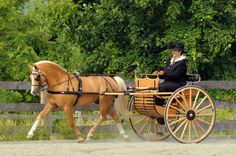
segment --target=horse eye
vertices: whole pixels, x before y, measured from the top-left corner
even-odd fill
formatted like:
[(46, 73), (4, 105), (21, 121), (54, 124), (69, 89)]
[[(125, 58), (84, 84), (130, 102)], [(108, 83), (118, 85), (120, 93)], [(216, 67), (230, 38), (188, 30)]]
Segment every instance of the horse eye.
[(40, 75), (37, 75), (35, 79), (35, 81), (39, 81), (40, 79)]

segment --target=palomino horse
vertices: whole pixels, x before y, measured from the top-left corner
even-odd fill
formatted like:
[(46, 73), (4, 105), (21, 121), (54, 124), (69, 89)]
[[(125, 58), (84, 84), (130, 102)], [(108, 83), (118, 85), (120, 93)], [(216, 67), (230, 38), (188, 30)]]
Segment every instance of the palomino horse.
[(109, 92), (126, 91), (126, 86), (124, 80), (117, 76), (113, 77), (101, 76), (77, 76), (73, 74), (66, 71), (58, 65), (52, 62), (48, 61), (40, 61), (31, 66), (30, 65), (31, 71), (30, 77), (32, 82), (31, 91), (32, 95), (36, 96), (41, 87), (47, 84), (48, 89), (47, 90), (48, 102), (44, 108), (37, 117), (37, 119), (28, 133), (27, 138), (31, 138), (34, 136), (34, 132), (42, 119), (49, 113), (58, 108), (62, 108), (66, 113), (69, 125), (74, 132), (78, 140), (78, 142), (82, 142), (84, 140), (81, 135), (78, 129), (76, 128), (75, 123), (73, 116), (73, 106), (82, 106), (89, 105), (93, 103), (99, 102), (100, 120), (92, 127), (87, 135), (87, 139), (90, 139), (94, 134), (98, 126), (106, 120), (106, 115), (110, 115), (115, 121), (119, 131), (126, 141), (127, 138), (128, 140), (128, 136), (125, 132), (121, 124), (120, 118), (118, 114), (114, 109), (112, 105), (113, 100), (116, 99), (114, 104), (119, 106), (121, 115), (122, 113), (127, 115), (128, 111), (127, 109), (128, 97), (126, 96), (122, 96), (118, 97), (114, 95), (104, 95), (105, 92)]

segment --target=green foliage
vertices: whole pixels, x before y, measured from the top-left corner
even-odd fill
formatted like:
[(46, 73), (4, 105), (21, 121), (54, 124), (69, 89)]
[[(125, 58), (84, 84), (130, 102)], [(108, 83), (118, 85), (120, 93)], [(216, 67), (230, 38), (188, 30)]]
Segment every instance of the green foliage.
[(14, 91), (0, 90), (0, 104), (3, 103), (18, 103), (23, 101), (23, 99), (22, 94), (21, 94), (18, 92)]
[(0, 78), (3, 80), (28, 80), (28, 74), (27, 64), (40, 60), (52, 60), (68, 70), (73, 71), (78, 70), (84, 73), (119, 73), (142, 72), (149, 73), (164, 65), (166, 60), (170, 59), (170, 52), (165, 49), (166, 45), (172, 41), (182, 40), (185, 44), (188, 58), (188, 72), (192, 73), (196, 72), (200, 73), (203, 79), (230, 80), (235, 79), (235, 66), (236, 34), (235, 24), (236, 19), (235, 2), (227, 0), (226, 1), (216, 0), (209, 1), (199, 0), (195, 1), (177, 0), (171, 0), (167, 1), (159, 0), (95, 0), (91, 1), (81, 0), (62, 0), (58, 1), (54, 0), (47, 1), (43, 0), (11, 0), (7, 1), (2, 1), (0, 5), (0, 19), (1, 25), (0, 34)]
[[(167, 60), (170, 59), (170, 51), (165, 49), (169, 42), (182, 40), (185, 44), (186, 50), (186, 54), (188, 58), (188, 73), (199, 73), (203, 79), (224, 80), (236, 80), (236, 31), (235, 27), (236, 21), (236, 2), (231, 0), (167, 0), (169, 1), (160, 0), (67, 0), (0, 0), (0, 80), (5, 81), (10, 80), (29, 81), (29, 71), (27, 64), (31, 64), (40, 60), (50, 60), (56, 62), (66, 69), (72, 72), (78, 70), (83, 73), (150, 73), (164, 65)], [(0, 90), (0, 103), (39, 102), (39, 98), (34, 98), (30, 96), (28, 91), (12, 91)], [(224, 100), (235, 101), (236, 94), (234, 90), (223, 91), (211, 90), (208, 92), (217, 100)], [(0, 140), (24, 139), (26, 131), (20, 131), (21, 136), (12, 136), (15, 132), (9, 132), (9, 129), (0, 129), (0, 133), (10, 134), (12, 135), (1, 136)], [(216, 112), (219, 119), (235, 119), (235, 111), (229, 110), (220, 110)], [(64, 138), (72, 138), (71, 132), (67, 127), (64, 122), (57, 123), (63, 128), (58, 130), (66, 135), (70, 134)], [(36, 138), (46, 138), (44, 129), (40, 129), (40, 133), (36, 134)], [(22, 123), (15, 122), (21, 125)]]
[(39, 97), (35, 97), (30, 94), (29, 91), (22, 91), (6, 90), (0, 90), (0, 104), (13, 103), (13, 104), (18, 103), (39, 103), (40, 101)]
[(236, 90), (234, 89), (235, 90), (231, 89), (230, 90), (214, 89), (208, 89), (207, 91), (211, 96), (214, 100), (225, 101), (236, 101)]

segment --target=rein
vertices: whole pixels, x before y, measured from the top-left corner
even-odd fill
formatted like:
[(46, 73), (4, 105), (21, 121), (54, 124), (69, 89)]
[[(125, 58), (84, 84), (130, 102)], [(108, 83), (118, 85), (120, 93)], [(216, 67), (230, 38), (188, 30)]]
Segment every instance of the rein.
[[(31, 74), (37, 74), (35, 80), (36, 81), (39, 83), (37, 85), (33, 85), (33, 84), (30, 86), (37, 86), (39, 87), (39, 91), (44, 91), (46, 90), (49, 91), (47, 92), (52, 94), (58, 91), (51, 91), (47, 90), (49, 88), (42, 89), (48, 84), (46, 83), (42, 85), (41, 82), (41, 74), (46, 80), (46, 75), (40, 71), (38, 67), (35, 64), (34, 67), (36, 71), (31, 71), (30, 75)], [(69, 87), (70, 85), (72, 86), (72, 90), (74, 91), (74, 87), (73, 87), (71, 79), (75, 78), (76, 76), (78, 79), (79, 75), (80, 74), (75, 75), (74, 74), (71, 78), (68, 71), (67, 73), (68, 77), (69, 78), (65, 80), (56, 84), (55, 84), (50, 87), (54, 87), (62, 84), (66, 82), (67, 82), (67, 91), (69, 91)], [(79, 79), (79, 83), (81, 84), (82, 82), (80, 83), (81, 79)], [(81, 86), (80, 89), (82, 88)]]
[[(41, 75), (45, 77), (46, 79), (46, 75), (40, 71), (38, 67), (35, 64), (34, 66), (36, 71), (31, 71), (31, 74), (37, 74), (37, 77), (34, 79), (39, 83), (36, 85), (31, 85), (33, 86), (37, 86), (40, 88), (39, 91), (43, 91), (46, 90), (50, 94), (67, 94), (78, 95), (77, 99), (76, 100), (75, 102), (76, 104), (79, 99), (79, 97), (83, 94), (103, 95), (105, 95), (105, 91), (104, 93), (96, 92), (83, 92), (82, 89), (82, 80), (80, 77), (80, 73), (74, 73), (72, 77), (71, 78), (68, 71), (67, 73), (68, 77), (69, 78), (65, 80), (56, 84), (52, 85), (53, 87), (56, 86), (60, 85), (66, 82), (67, 82), (67, 87), (66, 91), (54, 91), (48, 90), (47, 89), (49, 88), (42, 89), (48, 84), (46, 83), (43, 85), (41, 85)], [(134, 87), (130, 87), (129, 86), (128, 91), (123, 91), (119, 92), (118, 90), (118, 93), (124, 93), (124, 95), (128, 95), (131, 92), (148, 90), (157, 89), (155, 88), (137, 89)], [(104, 75), (109, 76), (113, 76), (116, 74), (92, 74), (86, 75), (88, 74), (83, 74), (83, 76), (102, 76), (102, 78), (104, 78), (107, 86), (111, 86), (112, 85), (103, 77)], [(75, 91), (71, 80), (76, 77), (78, 81), (78, 91)], [(144, 77), (148, 77), (149, 75), (153, 76), (152, 74), (138, 74), (142, 76), (141, 77), (144, 75), (146, 76)], [(72, 91), (69, 91), (69, 87), (72, 86)], [(130, 74), (128, 75), (134, 75), (132, 74), (134, 73)], [(106, 93), (108, 93), (107, 91)]]
[[(72, 77), (69, 77), (69, 72), (68, 75), (68, 79), (58, 84), (61, 84), (65, 82), (67, 82), (67, 90), (65, 91), (53, 91), (47, 90), (48, 93), (53, 94), (74, 94), (81, 95), (82, 93), (82, 81), (80, 77), (80, 74), (78, 73)], [(78, 84), (78, 91), (75, 91), (71, 81), (71, 79), (75, 78), (76, 77), (79, 83)], [(72, 88), (73, 91), (69, 91), (69, 87), (71, 84)]]

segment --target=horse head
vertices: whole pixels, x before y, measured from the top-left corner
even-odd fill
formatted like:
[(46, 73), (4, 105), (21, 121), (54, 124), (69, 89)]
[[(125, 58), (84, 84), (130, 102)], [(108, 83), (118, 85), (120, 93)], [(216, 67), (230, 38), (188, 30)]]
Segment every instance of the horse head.
[(39, 93), (40, 89), (44, 87), (46, 83), (46, 74), (44, 72), (40, 71), (40, 69), (34, 64), (33, 66), (29, 65), (31, 72), (30, 71), (31, 85), (31, 94), (35, 96), (39, 95)]

